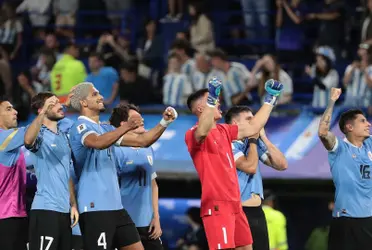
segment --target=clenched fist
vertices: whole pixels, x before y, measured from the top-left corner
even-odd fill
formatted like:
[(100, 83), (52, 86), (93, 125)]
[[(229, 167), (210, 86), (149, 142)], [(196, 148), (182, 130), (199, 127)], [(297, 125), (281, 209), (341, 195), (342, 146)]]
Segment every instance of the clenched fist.
[(342, 92), (341, 88), (336, 88), (332, 87), (331, 89), (330, 98), (332, 101), (337, 101), (339, 98)]

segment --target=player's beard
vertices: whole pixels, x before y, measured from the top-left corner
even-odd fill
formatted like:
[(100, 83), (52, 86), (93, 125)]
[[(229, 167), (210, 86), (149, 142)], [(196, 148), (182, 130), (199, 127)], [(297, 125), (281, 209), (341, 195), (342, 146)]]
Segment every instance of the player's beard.
[(64, 115), (61, 115), (57, 113), (53, 113), (55, 114), (48, 114), (47, 118), (52, 121), (56, 121), (57, 122), (65, 117)]

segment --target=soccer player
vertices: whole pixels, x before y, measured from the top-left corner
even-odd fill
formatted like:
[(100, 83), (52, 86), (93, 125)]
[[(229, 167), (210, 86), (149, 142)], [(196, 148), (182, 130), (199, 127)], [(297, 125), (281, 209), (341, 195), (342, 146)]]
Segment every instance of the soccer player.
[[(265, 216), (261, 205), (264, 198), (262, 178), (258, 164), (258, 160), (268, 166), (270, 166), (277, 170), (285, 170), (288, 164), (284, 156), (277, 147), (270, 142), (265, 133), (264, 127), (259, 133), (251, 137), (240, 140), (234, 141), (232, 145), (232, 149), (237, 170), (243, 209), (249, 223), (253, 239), (253, 250), (269, 250), (269, 246), (268, 231)], [(228, 110), (225, 116), (225, 122), (229, 124), (248, 124), (254, 117), (251, 109), (246, 106), (234, 106)]]
[[(158, 204), (158, 186), (156, 180), (157, 175), (153, 166), (154, 153), (151, 147), (144, 148), (132, 147), (114, 147), (114, 153), (118, 168), (121, 194), (121, 198), (123, 206), (128, 212), (135, 224), (139, 233), (144, 249), (163, 249), (160, 237), (162, 233), (160, 225), (159, 209)], [(139, 108), (131, 104), (119, 105), (114, 109), (110, 118), (110, 124), (117, 128), (127, 121), (130, 116), (140, 116)], [(134, 130), (127, 133), (143, 134), (146, 131), (143, 125)]]
[(26, 196), (26, 164), (24, 154), (21, 148), (24, 144), (25, 127), (17, 128), (17, 112), (9, 101), (2, 99), (0, 102), (0, 249), (13, 250), (25, 250), (27, 242), (27, 229)]
[[(30, 214), (29, 239), (30, 239), (29, 246), (30, 250), (38, 250), (42, 249), (55, 250), (71, 250), (71, 227), (75, 226), (78, 221), (79, 216), (76, 203), (74, 186), (70, 174), (72, 160), (71, 148), (70, 148), (67, 135), (59, 129), (58, 121), (64, 118), (63, 108), (58, 99), (55, 95), (49, 92), (42, 92), (32, 98), (31, 103), (31, 107), (38, 115), (30, 125), (25, 133), (24, 140), (25, 147), (33, 153), (35, 162), (34, 166), (37, 179), (37, 190), (32, 205)], [(70, 224), (73, 219), (73, 225)]]
[(328, 158), (335, 187), (335, 206), (333, 210), (333, 219), (330, 226), (328, 250), (365, 249), (371, 249), (372, 235), (372, 181), (370, 172), (370, 168), (372, 160), (372, 139), (370, 135), (370, 127), (371, 125), (360, 110), (349, 110), (341, 114), (339, 121), (339, 128), (345, 134), (346, 138), (342, 139), (336, 137), (330, 130), (333, 108), (341, 93), (341, 89), (337, 88), (332, 88), (331, 90), (329, 103), (321, 119), (319, 126), (318, 134), (321, 141), (328, 152)]
[(135, 249), (143, 249), (138, 232), (132, 220), (122, 205), (116, 167), (113, 156), (112, 145), (123, 146), (148, 147), (158, 139), (165, 130), (168, 125), (176, 119), (178, 113), (172, 108), (168, 108), (164, 113), (164, 117), (157, 126), (143, 134), (126, 133), (143, 125), (143, 120), (139, 115), (130, 117), (123, 125), (116, 129), (105, 133), (99, 121), (99, 114), (105, 109), (103, 98), (91, 83), (80, 83), (73, 91), (71, 99), (71, 106), (82, 114), (70, 130), (70, 141), (74, 157), (74, 167), (78, 179), (77, 190), (77, 197), (80, 215), (80, 226), (83, 238), (84, 250), (99, 250), (116, 248), (120, 250)]
[(185, 139), (190, 154), (200, 179), (202, 187), (201, 208), (201, 215), (203, 222), (210, 249), (228, 249), (232, 248), (243, 249), (251, 249), (252, 239), (251, 234), (246, 217), (243, 213), (240, 198), (239, 185), (231, 147), (232, 141), (243, 139), (258, 133), (263, 127), (267, 121), (281, 91), (283, 87), (281, 83), (270, 79), (267, 83), (265, 87), (268, 93), (264, 104), (249, 124), (239, 125), (216, 124), (216, 122), (222, 117), (218, 101), (222, 84), (217, 78), (212, 78), (209, 83), (209, 89), (203, 89), (191, 94), (187, 102), (190, 109), (198, 118), (198, 123), (186, 132)]

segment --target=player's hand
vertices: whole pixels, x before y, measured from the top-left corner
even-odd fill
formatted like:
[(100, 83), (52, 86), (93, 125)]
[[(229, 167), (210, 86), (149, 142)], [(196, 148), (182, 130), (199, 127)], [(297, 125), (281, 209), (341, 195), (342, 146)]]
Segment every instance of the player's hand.
[(73, 86), (75, 87), (72, 87), (70, 91), (64, 104), (66, 107), (70, 107), (71, 103), (71, 99), (74, 95), (74, 90), (75, 90), (77, 86)]
[(258, 133), (256, 134), (255, 134), (251, 136), (247, 137), (249, 138), (251, 138), (258, 139), (259, 137), (259, 133)]
[(266, 129), (262, 128), (259, 133), (259, 137), (262, 138), (266, 138), (266, 135), (265, 130)]
[(214, 77), (208, 81), (208, 88), (209, 96), (208, 94), (207, 104), (211, 106), (215, 106), (217, 103), (221, 94), (222, 84), (221, 80), (216, 77)]
[(149, 237), (150, 239), (154, 239), (154, 240), (159, 238), (162, 234), (161, 225), (160, 227), (160, 222), (159, 218), (153, 218), (149, 226), (149, 233), (151, 233)]
[(42, 109), (40, 113), (43, 114), (44, 114), (49, 110), (55, 106), (59, 101), (57, 97), (56, 96), (52, 96), (47, 99), (46, 100)]
[(79, 220), (79, 213), (77, 208), (75, 207), (77, 206), (72, 206), (71, 208), (70, 215), (71, 220), (73, 223), (71, 226), (71, 228), (77, 225), (77, 224)]
[(265, 89), (267, 93), (267, 94), (265, 97), (264, 102), (266, 103), (274, 106), (276, 104), (277, 100), (283, 89), (283, 84), (278, 81), (271, 79), (269, 79), (269, 80), (265, 82)]
[(342, 92), (341, 88), (336, 88), (332, 87), (331, 90), (330, 99), (333, 101), (337, 101), (339, 98)]
[(173, 122), (173, 121), (177, 119), (178, 115), (177, 111), (172, 107), (167, 107), (163, 113), (163, 117), (160, 123), (163, 127), (169, 127), (167, 126)]
[(128, 118), (127, 125), (129, 126), (130, 130), (133, 130), (144, 125), (144, 121), (143, 118), (139, 115), (133, 115)]

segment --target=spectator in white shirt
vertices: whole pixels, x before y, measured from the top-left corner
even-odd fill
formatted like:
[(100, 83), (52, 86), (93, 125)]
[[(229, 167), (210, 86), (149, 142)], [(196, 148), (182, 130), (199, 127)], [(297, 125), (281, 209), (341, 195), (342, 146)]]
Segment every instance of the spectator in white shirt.
[(314, 87), (313, 95), (312, 106), (316, 108), (323, 108), (327, 107), (329, 100), (330, 91), (332, 87), (338, 87), (339, 81), (339, 76), (337, 71), (333, 67), (335, 60), (335, 55), (333, 51), (330, 47), (319, 47), (316, 51), (316, 61), (314, 65), (305, 67), (305, 72), (312, 80)]
[(178, 39), (173, 42), (172, 47), (172, 52), (176, 53), (179, 57), (181, 60), (181, 72), (187, 76), (189, 81), (192, 82), (193, 77), (195, 70), (195, 62), (190, 55), (192, 49), (190, 44), (188, 41), (184, 40), (178, 40)]
[(368, 44), (359, 44), (358, 55), (358, 59), (356, 60), (346, 68), (343, 80), (344, 87), (346, 88), (346, 96), (345, 100), (344, 105), (348, 106), (357, 107), (369, 107), (371, 99), (372, 77), (372, 55), (372, 47)]
[(223, 73), (220, 71), (213, 68), (211, 64), (210, 59), (206, 54), (202, 53), (197, 53), (195, 56), (195, 60), (196, 70), (194, 74), (193, 80), (194, 88), (195, 90), (199, 90), (204, 88), (208, 88), (208, 81), (213, 77), (217, 77), (221, 79), (223, 79)]
[(12, 60), (16, 58), (18, 54), (20, 48), (22, 44), (22, 37), (23, 27), (21, 23), (17, 18), (14, 7), (9, 3), (3, 3), (0, 15), (0, 19), (5, 18), (4, 22), (0, 22), (0, 51), (2, 51), (4, 58)]
[(248, 97), (244, 91), (250, 78), (251, 74), (244, 64), (236, 62), (231, 62), (229, 61), (225, 52), (220, 49), (216, 49), (207, 53), (211, 58), (211, 63), (215, 69), (219, 70), (223, 73), (223, 77), (222, 81), (223, 83), (222, 92), (224, 103), (227, 107), (231, 107), (233, 105), (237, 105), (241, 103), (244, 99), (249, 101), (250, 97), (249, 95)]
[(278, 105), (281, 105), (290, 103), (292, 99), (293, 89), (293, 85), (291, 77), (281, 67), (277, 62), (275, 57), (273, 55), (267, 54), (257, 61), (252, 71), (252, 75), (256, 77), (251, 77), (247, 90), (245, 91), (250, 92), (253, 88), (258, 87), (258, 94), (262, 101), (264, 96), (265, 91), (264, 87), (267, 80), (272, 79), (279, 80), (283, 85), (283, 90), (280, 96), (278, 101)]
[(182, 62), (180, 56), (172, 52), (168, 59), (168, 65), (167, 74), (163, 78), (163, 104), (167, 105), (176, 106), (182, 106), (186, 105), (187, 98), (192, 92), (192, 88), (187, 76), (181, 72), (181, 64)]

